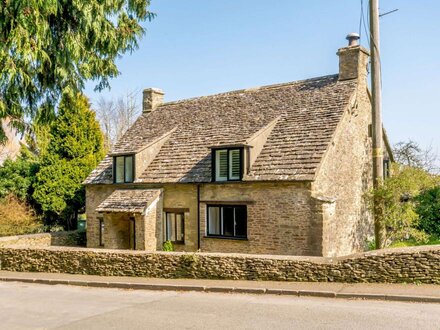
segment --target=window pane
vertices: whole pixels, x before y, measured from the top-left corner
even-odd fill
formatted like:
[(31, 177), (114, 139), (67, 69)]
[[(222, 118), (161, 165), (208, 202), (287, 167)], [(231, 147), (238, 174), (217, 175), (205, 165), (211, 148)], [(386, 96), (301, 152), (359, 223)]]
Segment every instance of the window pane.
[(229, 162), (230, 166), (229, 171), (229, 178), (233, 180), (237, 180), (240, 179), (240, 165), (241, 161), (240, 156), (240, 151), (239, 149), (229, 150)]
[(247, 237), (247, 211), (246, 207), (242, 206), (240, 206), (235, 208), (235, 235), (238, 237)]
[(209, 207), (208, 210), (208, 235), (219, 235), (221, 234), (220, 227), (220, 208), (218, 207)]
[(222, 208), (223, 212), (223, 235), (226, 236), (234, 236), (234, 208), (232, 207), (224, 207)]
[(176, 241), (183, 241), (184, 239), (184, 223), (183, 218), (184, 220), (183, 214), (176, 214)]
[(215, 151), (216, 169), (216, 181), (226, 181), (228, 172), (227, 165), (227, 160), (228, 154), (227, 150), (217, 150)]
[(175, 235), (175, 214), (173, 213), (167, 213), (166, 216), (166, 240), (174, 241), (176, 240)]
[(170, 240), (171, 234), (171, 215), (170, 213), (166, 213), (166, 217), (165, 234), (165, 239), (166, 241)]
[(125, 182), (133, 182), (133, 156), (128, 156), (126, 157), (125, 158)]
[(124, 157), (122, 156), (118, 157), (115, 157), (115, 182), (118, 183), (123, 183), (124, 181)]

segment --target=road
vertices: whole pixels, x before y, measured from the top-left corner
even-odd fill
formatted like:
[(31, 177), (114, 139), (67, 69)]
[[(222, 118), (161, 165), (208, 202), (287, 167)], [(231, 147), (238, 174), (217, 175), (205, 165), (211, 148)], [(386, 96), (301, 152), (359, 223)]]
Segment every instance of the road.
[(4, 282), (0, 282), (0, 329), (7, 329), (180, 329), (425, 329), (440, 329), (440, 304), (429, 304), (398, 302), (348, 300), (329, 298), (313, 298), (281, 296), (229, 294), (214, 293), (138, 291), (102, 288), (96, 288)]

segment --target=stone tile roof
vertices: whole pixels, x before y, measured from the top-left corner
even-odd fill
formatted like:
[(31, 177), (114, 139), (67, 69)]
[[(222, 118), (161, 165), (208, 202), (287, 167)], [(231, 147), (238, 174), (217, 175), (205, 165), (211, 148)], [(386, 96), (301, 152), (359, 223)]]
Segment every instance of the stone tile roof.
[[(214, 145), (235, 144), (243, 143), (256, 132), (278, 117), (277, 122), (249, 173), (243, 177), (243, 181), (276, 180), (313, 180), (318, 166), (346, 107), (356, 88), (356, 80), (338, 81), (338, 75), (332, 75), (307, 80), (236, 91), (174, 102), (165, 103), (149, 114), (141, 116), (114, 147), (111, 153), (129, 153), (140, 149), (171, 130), (175, 129), (154, 160), (136, 182), (150, 183), (181, 182), (211, 182), (211, 156), (209, 147)], [(85, 184), (102, 183), (112, 183), (111, 159), (108, 155), (86, 180)]]
[(96, 210), (98, 212), (120, 212), (141, 213), (160, 195), (161, 191), (160, 189), (117, 189), (98, 206)]

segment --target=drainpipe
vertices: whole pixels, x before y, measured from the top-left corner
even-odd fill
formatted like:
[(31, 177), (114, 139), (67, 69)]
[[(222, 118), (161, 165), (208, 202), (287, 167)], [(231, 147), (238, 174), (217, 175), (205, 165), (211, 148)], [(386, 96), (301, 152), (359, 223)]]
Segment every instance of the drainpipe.
[(197, 249), (200, 250), (200, 227), (201, 229), (200, 222), (200, 184), (197, 184), (197, 237)]

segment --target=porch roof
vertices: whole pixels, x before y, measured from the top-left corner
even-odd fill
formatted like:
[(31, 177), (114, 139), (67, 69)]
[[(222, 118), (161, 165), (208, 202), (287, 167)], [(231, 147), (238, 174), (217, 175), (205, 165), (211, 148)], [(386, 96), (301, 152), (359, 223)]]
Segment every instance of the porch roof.
[(159, 197), (162, 189), (117, 189), (98, 206), (96, 210), (98, 212), (120, 212), (139, 213), (143, 213), (146, 208)]

